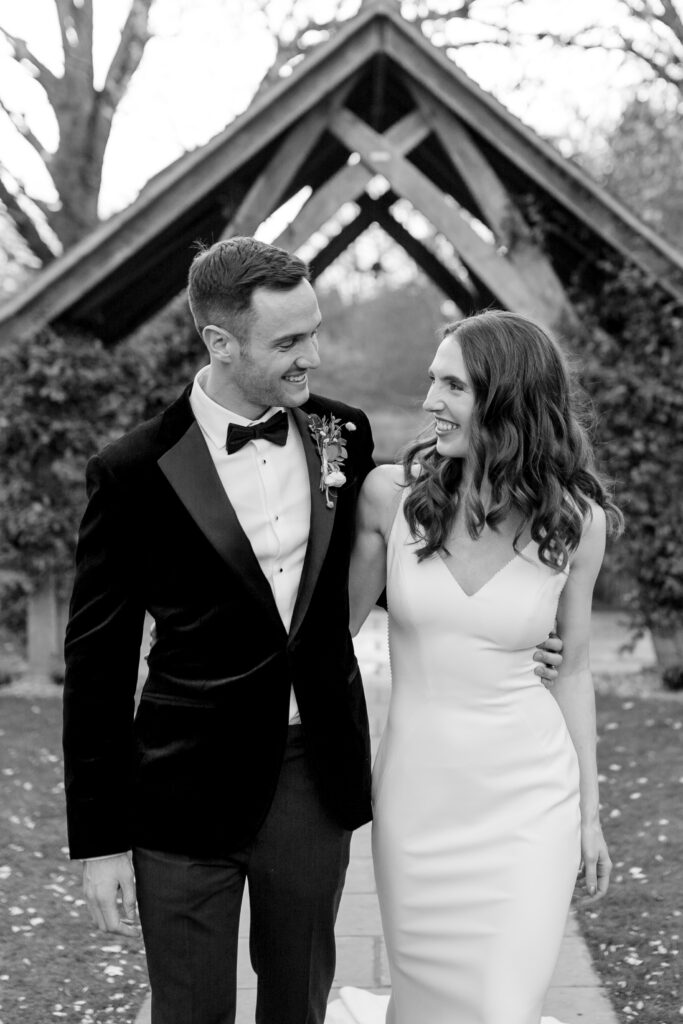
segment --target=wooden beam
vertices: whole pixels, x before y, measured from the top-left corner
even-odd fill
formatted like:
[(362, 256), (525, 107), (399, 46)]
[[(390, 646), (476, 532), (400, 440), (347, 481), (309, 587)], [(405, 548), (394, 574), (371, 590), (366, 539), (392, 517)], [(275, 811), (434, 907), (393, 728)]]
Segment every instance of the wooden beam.
[[(360, 162), (354, 165), (347, 164), (336, 173), (307, 200), (292, 223), (279, 235), (274, 244), (291, 252), (295, 252), (339, 210), (345, 202), (356, 200), (362, 193), (375, 174)], [(388, 139), (403, 155), (415, 149), (431, 132), (422, 114), (414, 110), (380, 137)]]
[(370, 115), (370, 123), (378, 130), (382, 129), (381, 122), (386, 109), (387, 62), (387, 58), (383, 53), (379, 53), (374, 59), (372, 90), (372, 98), (369, 111)]
[(342, 105), (357, 82), (357, 75), (353, 77), (332, 94), (326, 102), (312, 109), (293, 127), (289, 130), (264, 169), (248, 191), (235, 214), (234, 214), (219, 238), (223, 239), (236, 235), (253, 235), (259, 226), (284, 201), (288, 187), (308, 157), (311, 150), (326, 128), (331, 114)]
[(433, 254), (394, 219), (388, 210), (398, 197), (392, 192), (387, 192), (376, 200), (365, 194), (358, 201), (360, 214), (336, 236), (329, 243), (311, 262), (311, 275), (314, 280), (351, 244), (373, 223), (377, 223), (385, 232), (399, 244), (434, 283), (466, 313), (474, 312), (482, 305), (473, 294)]
[(376, 200), (365, 194), (359, 201), (360, 211), (357, 217), (329, 242), (327, 246), (311, 261), (311, 278), (315, 281), (371, 224), (376, 223), (399, 244), (436, 285), (465, 313), (475, 312), (482, 304), (434, 255), (391, 216), (388, 208), (397, 199), (393, 193), (386, 193)]
[(316, 108), (303, 118), (295, 128), (289, 131), (284, 140), (277, 148), (272, 158), (248, 191), (238, 209), (221, 234), (221, 240), (236, 235), (253, 235), (261, 223), (277, 208), (288, 185), (325, 127), (327, 117), (325, 109)]
[(62, 315), (107, 277), (112, 276), (145, 245), (152, 244), (158, 233), (174, 220), (179, 209), (185, 211), (205, 201), (209, 194), (225, 185), (233, 174), (364, 66), (381, 47), (379, 25), (362, 14), (358, 20), (343, 27), (329, 46), (322, 46), (288, 79), (270, 89), (245, 112), (209, 143), (188, 154), (156, 176), (135, 203), (108, 221), (46, 269), (0, 311), (0, 341), (24, 336)]
[(476, 216), (483, 216), (484, 221), (494, 233), (499, 244), (511, 246), (511, 234), (509, 217), (511, 204), (507, 193), (497, 176), (476, 145), (472, 137), (460, 121), (421, 86), (411, 82), (409, 89), (420, 109), (441, 143), (451, 162), (461, 176), (479, 208), (472, 211)]
[(448, 298), (452, 299), (463, 313), (468, 315), (477, 311), (481, 304), (476, 297), (434, 254), (399, 223), (387, 209), (375, 209), (375, 218), (378, 224), (393, 240), (399, 244), (414, 261)]
[(327, 246), (310, 261), (311, 280), (314, 280), (322, 274), (360, 235), (365, 230), (373, 223), (374, 217), (370, 211), (361, 211), (354, 220), (347, 225), (335, 236), (331, 239)]
[(520, 273), (537, 296), (540, 304), (547, 309), (546, 317), (551, 326), (564, 330), (579, 331), (580, 323), (569, 298), (548, 257), (534, 240), (529, 227), (498, 176), (481, 152), (467, 128), (444, 106), (420, 87), (412, 85), (411, 90), (422, 111), (482, 213), (485, 222), (494, 234), (499, 245), (505, 246), (507, 258)]
[(482, 90), (450, 60), (418, 33), (412, 31), (397, 17), (387, 12), (382, 44), (388, 54), (413, 83), (421, 84), (437, 97), (477, 135), (481, 137), (581, 222), (624, 256), (658, 279), (661, 284), (680, 301), (683, 297), (683, 254), (636, 217), (633, 213), (504, 108), (501, 104)]
[(470, 266), (497, 298), (503, 307), (537, 318), (548, 326), (547, 311), (527, 286), (525, 281), (511, 264), (473, 230), (455, 207), (448, 204), (443, 194), (430, 180), (405, 159), (386, 137), (379, 135), (346, 108), (336, 114), (331, 123), (332, 132), (352, 151), (357, 151), (368, 168), (386, 177), (397, 194), (406, 198), (450, 241), (465, 264)]

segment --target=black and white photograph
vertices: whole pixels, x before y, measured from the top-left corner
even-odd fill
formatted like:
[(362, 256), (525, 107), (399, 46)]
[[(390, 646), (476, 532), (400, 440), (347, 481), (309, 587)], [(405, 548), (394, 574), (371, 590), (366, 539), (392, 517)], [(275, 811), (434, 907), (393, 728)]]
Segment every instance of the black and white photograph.
[(680, 953), (683, 901), (683, 0), (28, 0), (0, 7), (0, 920), (0, 1024), (675, 1024), (683, 1019)]

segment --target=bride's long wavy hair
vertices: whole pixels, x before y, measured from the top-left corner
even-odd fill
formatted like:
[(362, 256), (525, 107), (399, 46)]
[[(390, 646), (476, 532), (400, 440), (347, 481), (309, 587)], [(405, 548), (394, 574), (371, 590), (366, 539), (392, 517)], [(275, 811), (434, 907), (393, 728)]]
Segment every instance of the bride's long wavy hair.
[[(416, 552), (420, 561), (445, 547), (458, 510), (462, 507), (469, 535), (476, 540), (486, 526), (494, 529), (510, 515), (522, 518), (513, 542), (515, 551), (525, 529), (530, 528), (531, 537), (539, 544), (539, 558), (552, 568), (563, 569), (580, 540), (584, 521), (590, 514), (589, 498), (604, 508), (610, 532), (621, 533), (624, 519), (595, 467), (591, 442), (579, 412), (578, 392), (560, 347), (536, 323), (520, 315), (501, 311), (488, 311), (446, 325), (441, 336), (458, 340), (474, 395), (469, 450), (465, 460), (438, 454), (433, 429), (427, 439), (418, 439), (407, 448), (402, 459), (408, 492), (403, 509), (413, 537), (423, 545)], [(481, 495), (486, 484), (486, 507)]]

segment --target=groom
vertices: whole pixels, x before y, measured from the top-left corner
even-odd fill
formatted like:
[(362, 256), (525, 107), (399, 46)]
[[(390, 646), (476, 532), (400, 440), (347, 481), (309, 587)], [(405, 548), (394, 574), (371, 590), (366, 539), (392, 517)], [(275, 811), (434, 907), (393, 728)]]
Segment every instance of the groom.
[[(79, 536), (76, 578), (67, 633), (64, 738), (71, 856), (85, 859), (85, 891), (97, 925), (107, 930), (134, 935), (134, 876), (151, 981), (153, 1024), (226, 1024), (234, 1019), (238, 922), (245, 880), (249, 885), (251, 912), (250, 952), (258, 978), (257, 1020), (266, 1024), (322, 1023), (335, 966), (334, 924), (348, 859), (351, 830), (370, 819), (370, 743), (362, 683), (348, 630), (347, 574), (356, 496), (373, 463), (371, 427), (361, 410), (309, 395), (308, 372), (319, 365), (317, 334), (321, 317), (306, 265), (296, 257), (253, 239), (236, 237), (198, 254), (189, 273), (189, 305), (211, 360), (173, 406), (92, 458), (87, 475), (89, 501)], [(134, 722), (133, 703), (145, 609), (157, 623), (147, 679)], [(335, 430), (341, 438), (324, 468), (320, 450)], [(120, 889), (124, 917), (115, 901)]]
[[(87, 466), (88, 503), (79, 536), (76, 577), (67, 632), (64, 732), (68, 821), (72, 857), (84, 859), (84, 890), (94, 921), (103, 930), (134, 936), (137, 897), (152, 987), (152, 1024), (233, 1024), (238, 925), (244, 886), (248, 881), (251, 912), (250, 954), (258, 979), (256, 1020), (261, 1024), (322, 1024), (335, 966), (334, 925), (348, 859), (351, 830), (370, 819), (370, 744), (362, 684), (348, 630), (347, 573), (357, 493), (373, 463), (370, 425), (361, 410), (309, 395), (308, 372), (318, 366), (319, 307), (304, 263), (283, 250), (238, 236), (198, 253), (189, 272), (189, 301), (196, 324), (210, 361), (171, 408), (103, 450)], [(134, 699), (145, 610), (157, 624), (147, 680), (134, 718)]]

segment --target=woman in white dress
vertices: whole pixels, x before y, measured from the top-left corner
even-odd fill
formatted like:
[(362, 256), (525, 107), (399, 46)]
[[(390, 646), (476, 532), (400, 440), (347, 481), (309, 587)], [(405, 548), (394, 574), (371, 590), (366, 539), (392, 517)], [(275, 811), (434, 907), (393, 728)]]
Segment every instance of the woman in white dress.
[[(448, 325), (431, 366), (425, 409), (434, 416), (434, 432), (409, 448), (403, 466), (383, 466), (370, 473), (362, 491), (351, 581), (353, 628), (357, 631), (386, 583), (389, 616), (392, 693), (388, 721), (374, 768), (373, 857), (393, 987), (386, 1024), (540, 1024), (543, 999), (553, 971), (580, 862), (588, 895), (599, 899), (607, 890), (611, 866), (599, 819), (594, 700), (588, 653), (592, 589), (603, 559), (607, 529), (621, 529), (621, 517), (593, 466), (590, 445), (573, 409), (571, 384), (560, 348), (535, 323), (512, 313), (488, 312)], [(565, 661), (551, 690), (535, 674), (534, 650), (558, 622)]]

